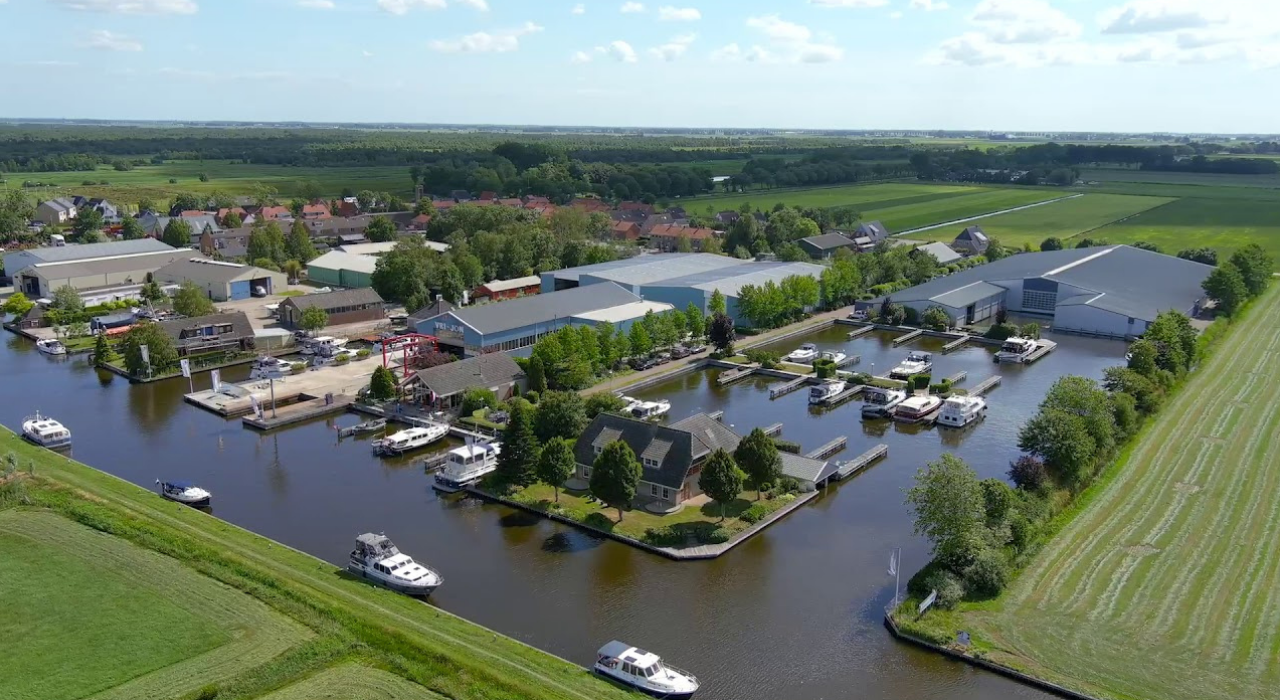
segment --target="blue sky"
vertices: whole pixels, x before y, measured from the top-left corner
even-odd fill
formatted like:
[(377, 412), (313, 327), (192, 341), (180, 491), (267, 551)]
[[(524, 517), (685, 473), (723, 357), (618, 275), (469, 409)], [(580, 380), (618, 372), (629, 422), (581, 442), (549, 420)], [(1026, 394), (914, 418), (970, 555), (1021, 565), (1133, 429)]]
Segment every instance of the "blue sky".
[(1280, 130), (1273, 116), (1280, 102), (1280, 11), (1271, 0), (1007, 0), (491, 0), (0, 0), (0, 116), (236, 120), (369, 121), (743, 127), (1264, 132)]

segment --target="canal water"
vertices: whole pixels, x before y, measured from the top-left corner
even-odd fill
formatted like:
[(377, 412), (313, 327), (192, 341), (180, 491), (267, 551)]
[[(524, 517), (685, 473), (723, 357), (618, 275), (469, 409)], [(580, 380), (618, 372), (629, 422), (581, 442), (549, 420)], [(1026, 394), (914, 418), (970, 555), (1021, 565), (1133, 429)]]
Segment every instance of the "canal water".
[[(991, 348), (978, 346), (935, 357), (935, 378), (967, 370), (969, 387), (997, 372), (1005, 379), (988, 397), (992, 407), (985, 422), (962, 433), (861, 420), (857, 401), (825, 412), (811, 411), (803, 390), (771, 402), (766, 381), (752, 378), (721, 389), (713, 371), (692, 373), (635, 393), (640, 397), (672, 400), (672, 422), (699, 411), (721, 410), (740, 432), (782, 421), (784, 437), (810, 449), (841, 435), (849, 436), (847, 459), (880, 442), (889, 444), (889, 456), (715, 561), (688, 563), (673, 562), (545, 520), (467, 498), (439, 498), (415, 459), (383, 460), (372, 456), (366, 439), (337, 440), (335, 427), (360, 421), (350, 415), (262, 435), (183, 403), (184, 378), (138, 386), (89, 366), (83, 357), (50, 358), (25, 339), (9, 334), (0, 343), (0, 421), (16, 431), (24, 415), (40, 410), (66, 423), (75, 433), (75, 458), (148, 488), (159, 478), (191, 478), (213, 492), (215, 515), (341, 566), (358, 533), (384, 531), (406, 551), (439, 569), (446, 581), (431, 603), (585, 666), (602, 643), (617, 638), (652, 649), (702, 678), (704, 700), (864, 698), (979, 700), (1049, 697), (1034, 690), (893, 641), (881, 625), (882, 611), (894, 593), (886, 569), (892, 547), (903, 547), (903, 582), (928, 559), (927, 543), (913, 536), (903, 494), (918, 467), (948, 450), (968, 461), (983, 476), (1002, 476), (1017, 453), (1015, 433), (1055, 379), (1066, 373), (1100, 378), (1103, 368), (1122, 362), (1122, 343), (1058, 336), (1059, 349), (1032, 367), (994, 365)], [(939, 351), (941, 343), (927, 338), (893, 349), (889, 335), (875, 334), (847, 342), (845, 329), (833, 328), (781, 343), (785, 352), (805, 341), (862, 356), (856, 370), (884, 374), (911, 349)], [(246, 368), (223, 371), (227, 382), (245, 379)], [(208, 374), (195, 377), (196, 389), (208, 388)]]

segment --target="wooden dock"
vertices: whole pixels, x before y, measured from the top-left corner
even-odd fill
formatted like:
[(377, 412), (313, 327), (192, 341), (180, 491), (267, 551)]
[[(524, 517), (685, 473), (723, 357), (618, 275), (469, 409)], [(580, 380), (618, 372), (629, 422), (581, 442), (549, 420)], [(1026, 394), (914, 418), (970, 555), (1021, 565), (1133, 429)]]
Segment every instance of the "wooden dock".
[(718, 410), (708, 414), (708, 417), (714, 420), (719, 422), (723, 422), (723, 418), (724, 414), (723, 410)]
[(440, 469), (448, 460), (450, 455), (448, 451), (441, 452), (426, 456), (423, 460), (423, 466), (425, 471), (430, 472)]
[(813, 459), (825, 459), (845, 449), (847, 445), (847, 437), (843, 436), (831, 441), (805, 454), (806, 457)]
[(837, 406), (862, 393), (866, 386), (859, 384), (847, 388), (838, 394), (823, 400), (821, 405), (825, 407), (832, 407)]
[(967, 371), (961, 371), (947, 378), (948, 381), (952, 384), (956, 384), (964, 381), (967, 377)]
[(917, 329), (907, 333), (897, 338), (892, 341), (892, 346), (898, 346), (914, 340), (923, 335), (923, 329)]
[(1002, 379), (1001, 375), (995, 375), (986, 379), (967, 392), (974, 396), (980, 396), (986, 393), (1000, 384)]
[(752, 374), (758, 369), (758, 365), (749, 365), (738, 369), (726, 371), (720, 374), (717, 380), (718, 385), (724, 386), (744, 378)]
[(1046, 340), (1038, 340), (1039, 347), (1028, 356), (1023, 362), (1023, 364), (1030, 364), (1042, 358), (1057, 348), (1057, 342)]
[(870, 333), (874, 330), (874, 325), (867, 325), (848, 332), (847, 339), (854, 339)]
[(771, 425), (764, 428), (763, 431), (768, 437), (776, 437), (780, 435), (783, 428), (783, 424), (779, 422)]
[(260, 419), (255, 413), (242, 418), (242, 425), (261, 431), (270, 431), (318, 418), (345, 413), (353, 402), (351, 397), (343, 395), (333, 397), (333, 402), (327, 403), (322, 399), (310, 399), (273, 409), (263, 406), (263, 415)]
[(836, 368), (840, 369), (851, 366), (860, 362), (860, 355), (851, 355), (836, 364)]
[(888, 445), (881, 443), (854, 459), (838, 463), (837, 469), (831, 476), (831, 480), (844, 480), (866, 467), (884, 457), (888, 455)]
[(773, 400), (789, 394), (805, 386), (808, 382), (808, 377), (804, 376), (790, 381), (781, 386), (774, 388), (770, 390), (770, 399)]
[(971, 340), (972, 336), (966, 335), (947, 344), (942, 349), (942, 353), (945, 354), (960, 348), (966, 344)]

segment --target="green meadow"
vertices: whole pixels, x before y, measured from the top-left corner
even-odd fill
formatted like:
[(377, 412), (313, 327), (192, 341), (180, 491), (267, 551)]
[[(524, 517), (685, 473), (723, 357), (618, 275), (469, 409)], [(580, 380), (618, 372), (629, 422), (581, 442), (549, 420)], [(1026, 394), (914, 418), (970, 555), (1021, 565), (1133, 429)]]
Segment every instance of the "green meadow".
[(1207, 246), (1214, 248), (1224, 258), (1236, 250), (1252, 243), (1258, 243), (1280, 262), (1280, 201), (1246, 200), (1223, 200), (1187, 198), (1143, 212), (1131, 218), (1109, 225), (1090, 235), (1114, 243), (1131, 243), (1143, 241), (1155, 244), (1165, 252), (1174, 253), (1183, 249)]

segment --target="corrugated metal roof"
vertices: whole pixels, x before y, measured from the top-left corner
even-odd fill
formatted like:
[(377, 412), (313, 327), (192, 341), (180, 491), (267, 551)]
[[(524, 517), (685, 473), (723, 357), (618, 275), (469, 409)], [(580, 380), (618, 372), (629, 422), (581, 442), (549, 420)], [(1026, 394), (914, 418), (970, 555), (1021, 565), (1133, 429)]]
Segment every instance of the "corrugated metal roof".
[(917, 250), (923, 251), (932, 255), (939, 263), (944, 265), (959, 260), (963, 257), (944, 243), (938, 242), (933, 242), (927, 244), (918, 246)]
[[(125, 255), (87, 260), (49, 263), (41, 263), (25, 269), (27, 274), (34, 274), (46, 280), (59, 280), (131, 272), (136, 272), (143, 276), (148, 272), (152, 272), (186, 255), (190, 255), (192, 251), (169, 248), (167, 251), (157, 251), (150, 253)], [(138, 284), (146, 280), (138, 278)]]
[(344, 252), (334, 250), (310, 261), (307, 265), (308, 269), (315, 268), (330, 270), (345, 270), (367, 274), (373, 274), (378, 261), (375, 257)]
[(964, 287), (933, 297), (930, 301), (947, 307), (963, 309), (969, 305), (990, 297), (1004, 293), (1006, 288), (985, 282), (976, 282)]
[(824, 269), (821, 265), (799, 262), (749, 262), (737, 261), (736, 265), (725, 268), (711, 270), (691, 275), (666, 279), (653, 285), (663, 287), (687, 287), (710, 291), (718, 290), (726, 296), (736, 296), (743, 286), (750, 284), (759, 286), (770, 280), (776, 282), (793, 275), (808, 275), (819, 279)]
[(535, 275), (505, 280), (493, 280), (482, 285), (482, 288), (492, 292), (501, 292), (533, 286), (539, 286), (541, 282), (541, 278)]
[(251, 279), (267, 277), (273, 274), (266, 270), (247, 265), (216, 261), (196, 256), (186, 259), (179, 259), (166, 265), (155, 272), (156, 277), (163, 279), (172, 278), (202, 282), (212, 282), (227, 283), (242, 279)]
[[(740, 264), (740, 260), (712, 254), (696, 253), (667, 253), (635, 256), (631, 258), (559, 270), (547, 273), (560, 280), (578, 281), (584, 274), (629, 285), (648, 283), (654, 280)], [(666, 274), (663, 270), (672, 271)]]
[(499, 302), (454, 310), (450, 314), (482, 334), (489, 334), (575, 316), (581, 314), (624, 305), (640, 301), (639, 297), (611, 282), (561, 291), (523, 297)]
[(647, 312), (652, 311), (657, 315), (674, 309), (673, 305), (665, 303), (648, 301), (640, 301), (632, 303), (576, 314), (572, 318), (596, 322), (607, 322), (615, 324), (645, 316)]
[(156, 239), (144, 238), (135, 240), (39, 248), (21, 251), (22, 254), (33, 256), (41, 262), (59, 262), (112, 256), (175, 250), (174, 248)]

